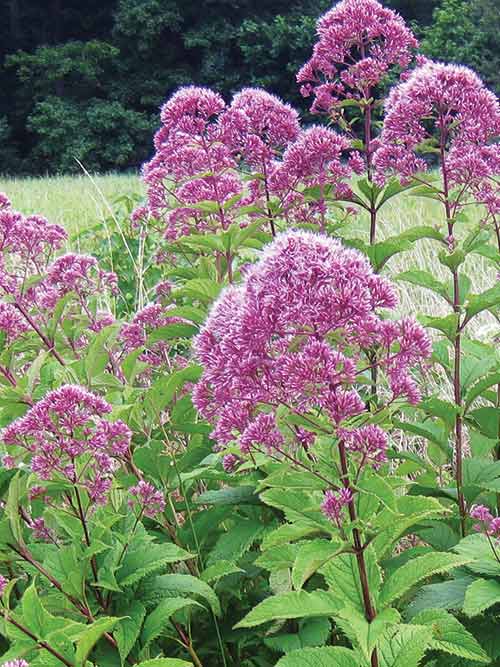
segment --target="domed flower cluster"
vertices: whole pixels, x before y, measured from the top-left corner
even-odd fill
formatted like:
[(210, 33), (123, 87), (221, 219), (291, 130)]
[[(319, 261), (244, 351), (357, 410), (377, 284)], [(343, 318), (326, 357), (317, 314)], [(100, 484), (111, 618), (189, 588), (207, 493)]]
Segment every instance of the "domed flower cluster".
[(62, 247), (67, 238), (66, 232), (59, 225), (51, 224), (43, 217), (34, 215), (26, 217), (11, 208), (8, 199), (2, 195), (3, 204), (0, 208), (0, 291), (12, 297), (18, 297), (26, 293), (26, 283), (31, 276), (41, 274), (50, 261), (55, 251)]
[(376, 153), (375, 164), (380, 173), (395, 173), (408, 180), (415, 173), (426, 169), (427, 165), (420, 152), (420, 145), (431, 140), (437, 140), (441, 153), (441, 166), (449, 188), (460, 187), (462, 199), (472, 193), (476, 200), (484, 202), (493, 214), (500, 211), (500, 192), (496, 180), (500, 167), (500, 146), (494, 141), (500, 132), (500, 105), (494, 94), (486, 88), (478, 76), (466, 67), (430, 62), (414, 70), (405, 82), (392, 89), (386, 104), (386, 116), (381, 137), (381, 145)]
[(482, 505), (472, 505), (470, 512), (470, 517), (478, 521), (474, 528), (476, 531), (484, 533), (489, 536), (500, 538), (500, 517), (494, 517), (486, 506)]
[[(325, 225), (328, 208), (327, 198), (349, 198), (352, 192), (346, 181), (353, 173), (351, 165), (345, 161), (346, 152), (350, 147), (350, 141), (345, 137), (325, 127), (314, 126), (301, 133), (296, 141), (286, 149), (281, 163), (277, 164), (270, 178), (269, 185), (270, 192), (278, 197), (283, 215), (290, 221), (302, 223), (318, 223), (322, 230)], [(309, 198), (306, 191), (311, 188), (316, 188), (320, 191)]]
[(395, 65), (405, 69), (412, 59), (413, 51), (419, 44), (400, 16), (392, 10), (385, 8), (376, 0), (342, 0), (318, 20), (317, 27), (318, 39), (311, 58), (298, 73), (297, 80), (301, 85), (301, 91), (304, 96), (314, 95), (314, 101), (311, 108), (313, 112), (330, 113), (337, 103), (345, 99), (368, 99), (371, 95), (371, 91)]
[(366, 258), (357, 251), (343, 247), (337, 240), (307, 232), (290, 232), (279, 236), (264, 252), (260, 262), (248, 272), (242, 286), (227, 288), (214, 306), (204, 328), (196, 340), (195, 351), (204, 368), (203, 375), (194, 392), (193, 402), (204, 417), (215, 422), (213, 437), (220, 449), (237, 440), (243, 455), (261, 447), (279, 451), (287, 441), (276, 421), (276, 412), (281, 405), (298, 414), (326, 415), (332, 432), (345, 439), (347, 447), (364, 463), (378, 465), (383, 461), (387, 444), (385, 434), (374, 425), (353, 429), (348, 423), (351, 418), (364, 412), (367, 396), (363, 394), (368, 366), (375, 363), (388, 379), (388, 401), (400, 398), (415, 403), (420, 397), (410, 370), (430, 356), (431, 344), (422, 327), (410, 320), (393, 321), (380, 319), (379, 309), (393, 309), (397, 301), (395, 291), (389, 282), (373, 272)]
[(13, 467), (18, 459), (27, 459), (33, 472), (42, 480), (53, 480), (62, 479), (86, 488), (91, 501), (100, 504), (105, 502), (112, 483), (113, 473), (121, 463), (128, 458), (132, 433), (123, 421), (110, 422), (104, 417), (112, 411), (112, 406), (100, 397), (89, 392), (80, 386), (65, 385), (50, 392), (24, 415), (2, 430), (1, 439), (11, 453), (4, 459), (4, 466)]
[(146, 516), (153, 517), (164, 512), (165, 508), (165, 500), (164, 495), (151, 484), (141, 479), (137, 484), (129, 489), (129, 492), (132, 497), (129, 502), (129, 506), (133, 508), (137, 505), (140, 512), (145, 514)]
[[(243, 162), (252, 169), (264, 172), (271, 170), (273, 160), (299, 133), (297, 112), (277, 98), (260, 89), (245, 89), (235, 96), (228, 108), (221, 96), (209, 89), (192, 86), (178, 90), (164, 106), (161, 113), (162, 126), (155, 136), (155, 156), (144, 166), (143, 175), (147, 186), (148, 206), (141, 214), (166, 222), (166, 238), (174, 239), (196, 230), (200, 232), (228, 228), (234, 221), (232, 209), (235, 204), (250, 204), (261, 194), (258, 180), (247, 184), (237, 169)], [(213, 202), (216, 206), (209, 206), (206, 202)]]
[(24, 660), (25, 659), (14, 659), (16, 660), (9, 661), (5, 663), (3, 663), (2, 667), (29, 667), (29, 663)]

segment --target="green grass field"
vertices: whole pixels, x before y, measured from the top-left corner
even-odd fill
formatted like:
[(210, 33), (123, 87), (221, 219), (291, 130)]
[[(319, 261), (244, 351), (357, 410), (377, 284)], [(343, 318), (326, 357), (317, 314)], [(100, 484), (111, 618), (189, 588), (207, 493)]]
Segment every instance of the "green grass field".
[(43, 178), (14, 179), (0, 178), (0, 192), (5, 192), (11, 200), (14, 207), (26, 215), (36, 213), (43, 215), (53, 222), (63, 225), (70, 235), (82, 230), (102, 218), (112, 201), (121, 195), (142, 194), (144, 189), (138, 175), (131, 175), (110, 175), (90, 177), (84, 175)]
[[(123, 195), (143, 196), (144, 188), (138, 175), (73, 176), (33, 179), (0, 179), (0, 191), (7, 193), (15, 208), (26, 214), (39, 213), (64, 226), (70, 236), (94, 224), (108, 215), (114, 199)], [(378, 236), (379, 240), (399, 233), (412, 226), (433, 225), (442, 226), (442, 209), (438, 202), (405, 194), (392, 199), (382, 210)], [(423, 268), (432, 266), (436, 277), (448, 279), (447, 270), (438, 261), (436, 244), (428, 241), (417, 242), (414, 252), (401, 254), (389, 261), (386, 271), (390, 277), (410, 268)], [(402, 284), (400, 290), (401, 299), (400, 314), (415, 314), (419, 312), (431, 315), (446, 314), (446, 309), (438, 298), (432, 292)], [(469, 261), (469, 274), (472, 278), (474, 291), (480, 291), (492, 285), (496, 279), (494, 269), (482, 257), (474, 256)], [(495, 324), (489, 316), (475, 318), (475, 335), (482, 339), (488, 339), (495, 329)], [(360, 236), (366, 238), (367, 221), (361, 214), (354, 224), (356, 232)]]

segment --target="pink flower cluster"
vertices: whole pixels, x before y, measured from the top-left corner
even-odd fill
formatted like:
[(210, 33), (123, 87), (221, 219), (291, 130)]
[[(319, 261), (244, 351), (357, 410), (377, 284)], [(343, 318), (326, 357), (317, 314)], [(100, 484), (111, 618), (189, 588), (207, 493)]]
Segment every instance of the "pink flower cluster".
[(132, 433), (123, 421), (110, 422), (103, 417), (112, 411), (112, 406), (103, 399), (79, 386), (65, 385), (50, 392), (24, 415), (3, 430), (1, 440), (12, 452), (8, 464), (13, 465), (16, 458), (27, 455), (33, 472), (43, 480), (63, 479), (86, 488), (91, 501), (104, 504), (112, 484), (112, 476), (121, 461), (128, 458)]
[(3, 596), (8, 584), (8, 580), (2, 575), (0, 575), (0, 597)]
[(129, 493), (133, 497), (129, 502), (130, 507), (139, 506), (141, 512), (143, 512), (146, 516), (153, 517), (164, 512), (165, 508), (165, 499), (163, 493), (155, 488), (153, 485), (148, 482), (141, 480), (134, 486), (129, 489)]
[(32, 275), (40, 275), (48, 264), (54, 252), (62, 246), (67, 238), (66, 232), (59, 225), (51, 224), (43, 217), (34, 215), (26, 217), (12, 209), (7, 198), (2, 194), (0, 210), (0, 251), (2, 255), (0, 259), (0, 290), (5, 294), (16, 296), (24, 293), (26, 282)]
[(16, 660), (9, 661), (5, 663), (3, 663), (2, 667), (29, 667), (29, 663), (24, 660), (25, 659), (14, 659)]
[[(233, 205), (252, 204), (261, 193), (259, 180), (247, 184), (238, 169), (243, 163), (266, 174), (272, 169), (272, 162), (299, 133), (297, 113), (277, 98), (260, 89), (245, 89), (235, 96), (228, 108), (221, 96), (209, 89), (192, 86), (178, 90), (164, 106), (161, 113), (162, 126), (155, 136), (155, 156), (143, 167), (143, 175), (147, 188), (148, 205), (144, 211), (136, 214), (166, 222), (166, 238), (175, 239), (196, 230), (200, 232), (227, 228), (234, 222)], [(206, 202), (213, 202), (215, 206), (208, 206)]]
[[(182, 318), (168, 316), (168, 308), (160, 304), (151, 304), (136, 313), (131, 323), (125, 323), (122, 327), (120, 333), (120, 338), (124, 345), (125, 352), (128, 353), (145, 346), (149, 335), (154, 331), (169, 324), (182, 323)], [(158, 367), (164, 364), (168, 361), (169, 346), (165, 341), (157, 341), (148, 345), (140, 357), (140, 360), (145, 362), (154, 367)]]
[(375, 165), (380, 174), (395, 173), (407, 180), (417, 172), (427, 169), (426, 162), (420, 153), (422, 143), (437, 139), (441, 154), (441, 167), (446, 176), (449, 188), (460, 187), (464, 194), (473, 194), (476, 200), (484, 202), (493, 214), (500, 211), (500, 192), (496, 180), (500, 167), (500, 146), (493, 142), (500, 133), (500, 105), (494, 94), (486, 88), (477, 75), (467, 67), (429, 62), (412, 72), (406, 81), (393, 88), (386, 103), (386, 115), (381, 136), (381, 144), (375, 156)]
[(470, 517), (480, 522), (473, 527), (477, 532), (482, 532), (488, 535), (500, 538), (500, 517), (493, 517), (488, 508), (482, 505), (473, 505), (469, 513)]
[[(351, 165), (345, 161), (346, 152), (350, 147), (350, 141), (345, 137), (327, 128), (315, 126), (301, 132), (296, 141), (287, 148), (281, 162), (277, 164), (269, 179), (269, 189), (272, 194), (278, 197), (283, 214), (289, 221), (305, 223), (319, 223), (321, 230), (325, 225), (328, 208), (327, 198), (348, 198), (353, 194), (346, 181), (353, 173)], [(320, 192), (308, 197), (308, 188), (317, 188)]]
[[(388, 281), (373, 272), (366, 258), (357, 251), (343, 247), (337, 240), (307, 232), (290, 232), (279, 236), (264, 252), (260, 262), (248, 272), (242, 285), (228, 288), (213, 307), (205, 326), (195, 342), (195, 351), (204, 368), (204, 373), (193, 394), (194, 403), (204, 417), (215, 422), (213, 436), (220, 449), (237, 439), (243, 454), (262, 446), (277, 451), (286, 446), (286, 436), (277, 428), (276, 411), (280, 405), (300, 414), (320, 412), (327, 416), (335, 429), (347, 429), (345, 421), (366, 410), (362, 379), (367, 369), (367, 350), (387, 377), (392, 400), (399, 397), (412, 402), (418, 401), (419, 395), (410, 370), (430, 355), (431, 343), (422, 328), (414, 322), (382, 320), (378, 313), (381, 308), (394, 308), (397, 300), (394, 289)], [(384, 459), (386, 440), (376, 427), (364, 427), (358, 431), (344, 431), (349, 447), (368, 463), (379, 465)]]
[(324, 499), (321, 508), (322, 511), (325, 516), (340, 527), (342, 519), (343, 510), (353, 501), (353, 495), (351, 489), (343, 488), (336, 492), (331, 490), (327, 490), (324, 495)]
[(101, 270), (96, 259), (92, 256), (69, 253), (57, 258), (48, 268), (44, 285), (46, 292), (43, 304), (47, 307), (53, 307), (58, 300), (70, 292), (74, 291), (81, 302), (85, 302), (88, 297), (108, 291), (112, 294), (116, 294), (118, 280), (116, 274)]
[(317, 27), (318, 39), (311, 58), (298, 73), (297, 80), (301, 85), (301, 91), (304, 96), (314, 95), (314, 101), (311, 108), (313, 112), (330, 113), (337, 104), (345, 99), (370, 98), (372, 90), (394, 66), (407, 67), (418, 44), (412, 33), (398, 14), (382, 5), (376, 0), (342, 0), (318, 20)]
[(15, 307), (9, 303), (0, 302), (0, 332), (4, 332), (7, 344), (9, 344), (21, 336), (27, 329), (26, 321)]

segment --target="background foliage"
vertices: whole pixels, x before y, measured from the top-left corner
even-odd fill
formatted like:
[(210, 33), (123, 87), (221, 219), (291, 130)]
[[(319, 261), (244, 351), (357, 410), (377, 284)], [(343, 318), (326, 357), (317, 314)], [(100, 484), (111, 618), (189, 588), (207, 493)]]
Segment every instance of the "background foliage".
[[(0, 86), (5, 93), (0, 100), (0, 174), (78, 172), (75, 156), (91, 170), (124, 169), (141, 165), (150, 150), (150, 134), (157, 125), (158, 106), (177, 86), (193, 82), (213, 87), (226, 95), (246, 85), (263, 86), (304, 110), (294, 75), (306, 58), (315, 39), (314, 28), (316, 17), (330, 6), (329, 0), (260, 0), (107, 0), (100, 2), (10, 0), (0, 5)], [(490, 86), (500, 90), (497, 44), (500, 30), (500, 14), (494, 0), (393, 0), (388, 3), (412, 23), (423, 44), (423, 51), (433, 57), (460, 62), (474, 67)]]

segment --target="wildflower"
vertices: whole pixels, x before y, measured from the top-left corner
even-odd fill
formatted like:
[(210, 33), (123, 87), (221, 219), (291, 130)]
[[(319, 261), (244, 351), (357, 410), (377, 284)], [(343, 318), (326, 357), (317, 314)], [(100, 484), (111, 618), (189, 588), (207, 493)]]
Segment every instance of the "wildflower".
[(241, 461), (239, 457), (233, 454), (228, 454), (223, 457), (222, 461), (222, 465), (225, 472), (230, 473), (234, 472), (236, 468)]
[[(282, 162), (277, 166), (270, 178), (270, 192), (279, 197), (286, 215), (302, 222), (319, 222), (324, 227), (326, 208), (325, 197), (330, 194), (340, 198), (348, 198), (352, 193), (346, 181), (352, 174), (351, 167), (342, 160), (344, 152), (351, 146), (349, 140), (329, 129), (318, 126), (314, 126), (301, 133), (296, 141), (288, 147), (284, 154)], [(311, 201), (307, 201), (307, 193), (303, 194), (304, 188), (315, 188), (320, 188), (320, 195)]]
[(33, 532), (34, 539), (39, 540), (45, 542), (55, 542), (55, 535), (53, 531), (45, 524), (43, 517), (39, 517), (30, 521), (29, 526)]
[(3, 663), (2, 667), (29, 667), (29, 663), (24, 660), (25, 659), (14, 659), (16, 660), (9, 661), (5, 663)]
[(26, 332), (28, 328), (24, 319), (12, 304), (8, 303), (0, 302), (0, 331), (5, 333), (7, 345), (9, 344)]
[(246, 162), (252, 166), (262, 170), (293, 141), (297, 138), (300, 130), (297, 112), (278, 98), (261, 89), (253, 88), (245, 88), (234, 96), (230, 106), (220, 119), (226, 143), (234, 150), (242, 154)]
[(379, 173), (395, 173), (407, 182), (417, 171), (426, 171), (427, 163), (419, 152), (422, 144), (435, 139), (440, 147), (441, 167), (446, 174), (447, 187), (451, 188), (459, 186), (463, 189), (462, 200), (468, 195), (485, 204), (493, 214), (500, 209), (500, 193), (493, 180), (500, 169), (500, 146), (491, 143), (500, 132), (500, 106), (494, 94), (488, 90), (473, 71), (462, 66), (429, 62), (413, 71), (406, 81), (393, 88), (386, 103), (386, 115), (381, 136), (381, 145), (376, 154), (374, 162)]
[(105, 502), (111, 483), (112, 476), (120, 461), (127, 456), (132, 433), (122, 421), (110, 422), (103, 418), (112, 411), (112, 406), (103, 399), (79, 386), (65, 385), (50, 392), (22, 417), (16, 420), (2, 431), (1, 440), (8, 448), (13, 448), (13, 457), (20, 457), (24, 451), (30, 462), (32, 471), (42, 480), (66, 479), (71, 483), (86, 487), (90, 498), (97, 503)]
[[(243, 284), (227, 288), (214, 305), (203, 329), (195, 341), (195, 352), (205, 370), (193, 393), (193, 401), (203, 417), (216, 423), (212, 435), (219, 449), (237, 441), (244, 455), (256, 447), (278, 452), (287, 446), (287, 436), (278, 429), (276, 410), (282, 404), (300, 415), (318, 409), (329, 418), (334, 428), (344, 428), (345, 420), (363, 412), (366, 406), (360, 376), (366, 363), (365, 354), (374, 355), (395, 397), (414, 399), (411, 370), (430, 354), (431, 344), (423, 329), (411, 320), (394, 321), (389, 327), (376, 311), (381, 308), (395, 308), (397, 301), (395, 291), (388, 281), (373, 272), (366, 258), (357, 251), (342, 246), (338, 240), (308, 232), (295, 231), (280, 235), (264, 250), (260, 261), (246, 272)], [(377, 427), (366, 428), (351, 438), (353, 451), (360, 452), (371, 465), (378, 465), (384, 460), (386, 440)], [(296, 447), (296, 439), (292, 432), (291, 437)]]
[(128, 490), (134, 500), (129, 500), (129, 504), (132, 508), (136, 502), (139, 506), (146, 516), (153, 517), (164, 512), (165, 508), (165, 502), (164, 495), (151, 484), (142, 480)]
[(11, 207), (11, 203), (9, 199), (5, 194), (0, 192), (0, 209), (9, 208)]
[(327, 490), (324, 495), (324, 499), (321, 505), (321, 510), (326, 517), (338, 525), (340, 524), (341, 518), (344, 508), (348, 506), (353, 499), (353, 495), (351, 489), (343, 488), (336, 492), (331, 490)]
[(0, 596), (3, 596), (4, 593), (8, 584), (8, 580), (6, 578), (1, 575), (0, 576)]
[(330, 112), (337, 103), (345, 99), (369, 98), (371, 91), (395, 65), (405, 69), (412, 59), (413, 51), (419, 44), (402, 19), (396, 12), (384, 7), (376, 0), (342, 0), (318, 20), (317, 27), (318, 40), (314, 47), (312, 57), (299, 71), (297, 78), (304, 96), (314, 95), (314, 101), (311, 108), (313, 112)]
[(379, 426), (370, 424), (353, 430), (343, 429), (339, 430), (338, 434), (343, 440), (348, 451), (361, 454), (361, 466), (370, 463), (376, 468), (387, 460), (386, 454), (388, 442), (387, 435)]

